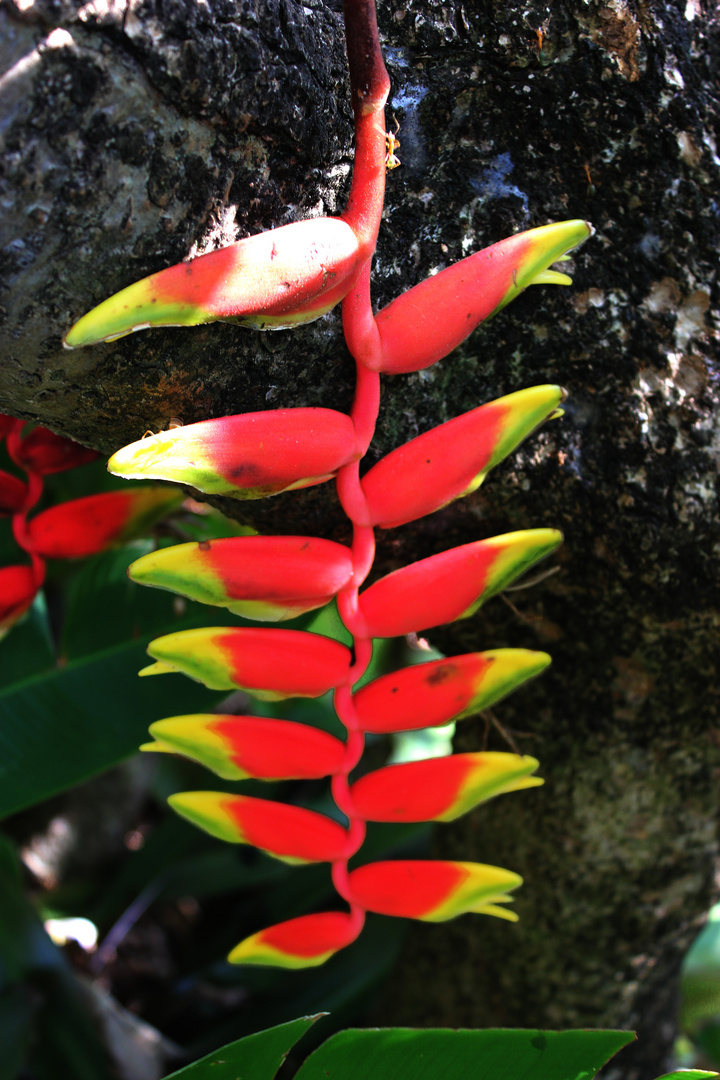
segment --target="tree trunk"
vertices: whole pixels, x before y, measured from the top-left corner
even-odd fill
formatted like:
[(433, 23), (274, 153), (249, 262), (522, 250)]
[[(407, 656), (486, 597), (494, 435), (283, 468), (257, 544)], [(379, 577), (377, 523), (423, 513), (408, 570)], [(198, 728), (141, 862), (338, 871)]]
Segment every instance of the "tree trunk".
[[(572, 289), (531, 289), (445, 361), (418, 375), (384, 379), (381, 419), (370, 459), (476, 404), (535, 383), (560, 382), (570, 391), (566, 416), (533, 438), (474, 495), (414, 525), (380, 535), (378, 570), (475, 539), (527, 526), (561, 526), (567, 535), (557, 575), (430, 637), (447, 652), (504, 646), (549, 647), (554, 669), (498, 710), (524, 750), (540, 757), (546, 787), (500, 800), (438, 834), (438, 853), (503, 865), (524, 875), (517, 927), (481, 918), (415, 928), (381, 1020), (411, 1024), (636, 1027), (641, 1037), (614, 1075), (649, 1080), (661, 1071), (673, 1037), (678, 965), (713, 897), (720, 768), (717, 677), (720, 423), (716, 283), (720, 165), (712, 132), (717, 123), (718, 14), (698, 1), (567, 0), (552, 4), (388, 0), (379, 12), (393, 86), (387, 123), (399, 122), (401, 168), (390, 174), (373, 294), (379, 306), (434, 270), (519, 229), (571, 217), (588, 217), (598, 233), (575, 258)], [(16, 1), (0, 9), (0, 135), (4, 141), (0, 411), (36, 420), (108, 452), (177, 416), (188, 422), (239, 411), (302, 405), (350, 406), (353, 376), (337, 313), (296, 331), (257, 334), (220, 323), (191, 330), (157, 330), (70, 353), (60, 349), (61, 334), (90, 306), (149, 272), (267, 227), (339, 209), (348, 188), (352, 135), (339, 4), (319, 0), (87, 2)], [(262, 530), (344, 536), (345, 527), (330, 485), (236, 508)], [(477, 750), (484, 740), (482, 720), (461, 724), (458, 748)]]

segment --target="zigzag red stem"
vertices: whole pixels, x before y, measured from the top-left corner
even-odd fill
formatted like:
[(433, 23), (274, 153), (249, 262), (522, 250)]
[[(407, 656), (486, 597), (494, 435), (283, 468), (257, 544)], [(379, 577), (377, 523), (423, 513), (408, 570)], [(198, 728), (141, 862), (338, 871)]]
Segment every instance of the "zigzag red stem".
[[(343, 683), (336, 688), (334, 696), (335, 709), (348, 734), (341, 768), (332, 778), (332, 793), (335, 803), (348, 819), (349, 826), (346, 846), (342, 857), (332, 864), (332, 879), (337, 892), (349, 903), (353, 919), (364, 918), (364, 911), (352, 899), (348, 877), (348, 861), (363, 845), (366, 831), (365, 822), (354, 806), (349, 786), (349, 775), (361, 759), (364, 749), (364, 737), (352, 696), (352, 687), (366, 671), (372, 655), (372, 645), (366, 624), (358, 605), (358, 591), (369, 573), (375, 554), (374, 530), (366, 524), (369, 513), (359, 477), (359, 464), (355, 462), (344, 467), (339, 471), (336, 481), (340, 501), (353, 524), (352, 558), (353, 574), (349, 583), (338, 595), (338, 608), (342, 621), (353, 637), (354, 660)], [(356, 390), (351, 416), (360, 443), (366, 451), (374, 433), (379, 407), (379, 375), (358, 364)]]
[[(375, 433), (380, 401), (380, 336), (373, 316), (370, 295), (371, 262), (377, 239), (384, 199), (385, 173), (385, 137), (384, 108), (390, 85), (379, 42), (374, 0), (344, 0), (345, 29), (355, 126), (355, 154), (351, 190), (343, 218), (353, 227), (368, 255), (342, 305), (343, 329), (347, 345), (356, 362), (356, 386), (351, 415), (358, 445), (364, 457)], [(337, 598), (340, 617), (352, 635), (354, 660), (343, 683), (336, 687), (334, 698), (336, 713), (348, 732), (341, 769), (332, 777), (332, 794), (337, 806), (348, 818), (349, 827), (345, 852), (332, 866), (332, 879), (337, 892), (350, 904), (351, 916), (360, 930), (365, 911), (353, 901), (348, 878), (348, 861), (363, 846), (366, 824), (354, 806), (347, 778), (363, 756), (364, 737), (352, 696), (352, 687), (366, 671), (372, 655), (372, 644), (367, 626), (358, 604), (358, 592), (370, 570), (375, 556), (375, 540), (371, 517), (359, 475), (359, 460), (342, 467), (335, 478), (338, 497), (353, 526), (352, 554), (353, 576)]]

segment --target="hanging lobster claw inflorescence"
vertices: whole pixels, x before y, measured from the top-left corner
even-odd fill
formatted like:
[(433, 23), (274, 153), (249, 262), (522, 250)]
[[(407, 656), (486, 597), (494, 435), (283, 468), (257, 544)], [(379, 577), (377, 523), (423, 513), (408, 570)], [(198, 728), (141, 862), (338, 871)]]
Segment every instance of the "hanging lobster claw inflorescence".
[(167, 635), (152, 642), (146, 676), (179, 671), (216, 689), (240, 688), (266, 702), (333, 693), (334, 708), (347, 733), (344, 740), (284, 719), (205, 714), (168, 717), (153, 724), (147, 750), (184, 753), (226, 780), (328, 778), (342, 822), (309, 810), (247, 795), (203, 790), (176, 794), (169, 800), (176, 812), (220, 839), (254, 846), (286, 862), (327, 862), (344, 909), (316, 912), (263, 929), (244, 939), (230, 954), (230, 962), (301, 967), (318, 965), (358, 938), (367, 912), (438, 922), (470, 911), (514, 920), (506, 905), (522, 880), (513, 872), (480, 863), (406, 860), (369, 862), (349, 870), (349, 859), (362, 854), (366, 822), (450, 821), (496, 795), (541, 785), (535, 758), (507, 753), (470, 753), (381, 768), (350, 783), (349, 777), (362, 757), (365, 733), (384, 734), (444, 725), (484, 710), (548, 667), (548, 654), (524, 649), (496, 649), (417, 664), (357, 686), (371, 659), (372, 639), (418, 632), (471, 614), (561, 544), (557, 529), (532, 529), (476, 541), (399, 569), (361, 591), (374, 559), (375, 530), (400, 527), (475, 491), (491, 470), (543, 422), (561, 413), (562, 387), (533, 386), (480, 406), (392, 450), (360, 478), (359, 461), (367, 451), (378, 418), (380, 373), (395, 375), (424, 369), (450, 353), (469, 333), (532, 284), (570, 284), (568, 276), (550, 268), (592, 232), (582, 219), (548, 225), (503, 240), (416, 285), (374, 316), (370, 302), (370, 265), (382, 211), (386, 167), (395, 166), (395, 137), (387, 147), (383, 110), (390, 85), (380, 52), (373, 0), (344, 0), (356, 139), (355, 165), (348, 206), (338, 219), (313, 219), (256, 236), (133, 284), (80, 319), (65, 337), (69, 347), (115, 338), (144, 327), (228, 319), (263, 329), (309, 321), (342, 300), (344, 336), (357, 365), (357, 389), (350, 417), (330, 409), (285, 409), (203, 421), (141, 440), (115, 453), (108, 466), (121, 477), (164, 479), (191, 485), (206, 493), (250, 500), (335, 479), (341, 503), (353, 526), (352, 545), (296, 536), (246, 537), (185, 544), (146, 555), (129, 568), (132, 579), (258, 620), (281, 622), (335, 600), (353, 649), (318, 634), (277, 628), (213, 627)]

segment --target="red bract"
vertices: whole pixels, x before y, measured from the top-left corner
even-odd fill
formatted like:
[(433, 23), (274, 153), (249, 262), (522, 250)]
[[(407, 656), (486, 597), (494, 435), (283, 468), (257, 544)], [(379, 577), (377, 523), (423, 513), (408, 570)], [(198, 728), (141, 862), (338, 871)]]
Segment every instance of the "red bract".
[(96, 451), (55, 433), (44, 427), (36, 427), (21, 440), (15, 461), (26, 470), (44, 475), (49, 475), (64, 471), (97, 460), (101, 455)]
[(490, 469), (500, 461), (542, 422), (554, 413), (565, 395), (561, 387), (541, 386), (518, 392), (480, 407), (435, 428), (391, 452), (369, 471), (361, 482), (368, 508), (368, 523), (384, 529), (394, 527), (424, 516), (477, 489)]
[(346, 295), (360, 256), (358, 239), (351, 226), (341, 219), (315, 218), (252, 236), (220, 250), (189, 260), (134, 283), (93, 309), (73, 326), (64, 339), (65, 347), (74, 348), (100, 341), (112, 341), (132, 332), (155, 326), (197, 325), (219, 319), (228, 320), (261, 329), (280, 329), (316, 319), (331, 309)]
[(189, 484), (203, 492), (245, 499), (259, 498), (320, 483), (333, 477), (341, 467), (359, 457), (353, 425), (349, 417), (333, 410), (320, 408), (298, 408), (230, 416), (171, 429), (138, 441), (120, 450), (109, 459), (108, 470), (125, 478), (169, 480)]
[(21, 615), (30, 607), (37, 592), (37, 587), (32, 567), (22, 565), (15, 565), (0, 568), (0, 637), (4, 634)]
[(464, 655), (412, 666), (370, 682), (352, 697), (360, 728), (365, 732), (379, 734), (440, 726), (488, 708), (526, 680), (540, 673), (551, 661), (546, 653), (515, 649), (502, 649)]
[(303, 724), (276, 719), (218, 714), (197, 714), (170, 718), (153, 723), (148, 730), (156, 741), (142, 746), (143, 750), (175, 751), (194, 759), (224, 778), (233, 780), (251, 778), (266, 780), (295, 779), (315, 779), (334, 774), (341, 768), (345, 749), (344, 744), (329, 734)]
[(13, 417), (5, 414), (0, 414), (0, 438), (3, 438), (18, 424), (22, 422)]
[(23, 439), (24, 422), (4, 416), (0, 418), (0, 433), (4, 434), (8, 456), (28, 474), (26, 482), (0, 469), (0, 516), (10, 515), (13, 539), (30, 559), (30, 565), (6, 567), (0, 571), (0, 637), (29, 606), (44, 582), (47, 558), (76, 558), (96, 553), (115, 543), (122, 542), (151, 525), (162, 515), (182, 502), (183, 494), (171, 489), (148, 488), (108, 493), (70, 501), (47, 510), (28, 520), (28, 516), (43, 495), (43, 476), (95, 459), (99, 454), (41, 427), (35, 428)]
[(592, 234), (592, 227), (586, 222), (577, 220), (546, 226), (513, 236), (476, 253), (433, 276), (407, 292), (379, 312), (376, 320), (381, 344), (381, 358), (377, 370), (391, 374), (407, 373), (425, 368), (446, 356), (483, 321), (507, 304), (530, 284), (571, 284), (571, 278), (547, 269), (551, 264)]
[(482, 603), (503, 589), (562, 542), (562, 533), (547, 529), (514, 533), (453, 549), (403, 568), (381, 579), (359, 596), (359, 607), (371, 637), (389, 637), (405, 635), (472, 615)]
[(223, 607), (249, 618), (272, 621), (292, 618), (328, 603), (350, 580), (353, 570), (351, 554), (347, 548), (327, 540), (304, 537), (269, 537), (249, 536), (178, 545), (149, 553), (132, 564), (128, 571), (130, 578), (140, 583), (174, 591), (201, 602)]
[(250, 844), (286, 862), (299, 863), (332, 861), (342, 856), (347, 840), (347, 831), (331, 819), (309, 810), (248, 796), (234, 796), (216, 792), (201, 791), (180, 793), (169, 797), (168, 802), (177, 812), (216, 837), (230, 842)]
[(147, 487), (108, 492), (63, 503), (39, 514), (28, 522), (28, 535), (34, 551), (43, 558), (74, 559), (95, 554), (115, 544), (122, 543), (148, 530), (158, 521), (182, 502), (182, 494), (172, 489)]
[(158, 662), (142, 670), (141, 674), (146, 675), (180, 671), (214, 689), (240, 688), (263, 700), (271, 701), (293, 696), (318, 697), (339, 683), (349, 670), (350, 652), (346, 647), (331, 639), (296, 630), (241, 628), (204, 628), (177, 632), (154, 640), (148, 647), (148, 653)]
[(366, 910), (388, 915), (432, 921), (442, 921), (466, 912), (489, 913), (514, 921), (518, 917), (497, 905), (509, 900), (508, 891), (519, 886), (523, 880), (517, 875), (499, 868), (475, 863), (407, 860), (375, 863), (361, 867), (350, 874), (350, 889), (353, 899)]
[(358, 937), (363, 925), (362, 915), (337, 912), (328, 912), (303, 916), (272, 926), (253, 935), (234, 948), (228, 957), (230, 963), (270, 965), (293, 969), (314, 966), (324, 963), (334, 953), (352, 943)]
[(28, 487), (20, 479), (0, 469), (0, 515), (7, 515), (15, 513), (21, 510), (27, 497)]
[(539, 764), (534, 758), (504, 753), (470, 753), (388, 766), (366, 775), (351, 786), (350, 794), (356, 814), (369, 821), (393, 822), (448, 821), (453, 820), (485, 800), (502, 793), (543, 784), (540, 779), (529, 775)]

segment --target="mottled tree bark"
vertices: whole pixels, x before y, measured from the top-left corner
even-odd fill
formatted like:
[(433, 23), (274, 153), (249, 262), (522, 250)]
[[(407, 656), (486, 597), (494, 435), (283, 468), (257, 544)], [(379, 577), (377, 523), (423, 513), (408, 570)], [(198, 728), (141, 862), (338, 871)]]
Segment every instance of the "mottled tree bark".
[[(540, 756), (546, 787), (499, 800), (438, 835), (438, 852), (500, 864), (524, 874), (517, 927), (482, 918), (416, 928), (382, 1013), (382, 1023), (553, 1026), (635, 1026), (641, 1037), (614, 1074), (647, 1080), (662, 1070), (673, 1033), (678, 964), (713, 896), (719, 802), (718, 563), (719, 357), (716, 319), (718, 227), (718, 15), (700, 0), (519, 3), (390, 0), (379, 5), (403, 165), (390, 176), (373, 293), (378, 305), (455, 259), (518, 229), (578, 215), (592, 219), (598, 233), (575, 258), (573, 289), (532, 289), (448, 359), (427, 371), (386, 381), (375, 455), (485, 400), (535, 383), (559, 381), (569, 389), (567, 416), (531, 440), (470, 499), (380, 538), (379, 569), (487, 535), (529, 526), (561, 526), (567, 535), (557, 575), (463, 623), (429, 635), (447, 652), (508, 645), (549, 648), (553, 671), (498, 709), (524, 750)], [(259, 335), (227, 325), (141, 333), (111, 345), (63, 353), (60, 336), (90, 305), (149, 272), (269, 226), (339, 209), (347, 192), (352, 138), (339, 5), (312, 0), (90, 2), (13, 0), (0, 9), (0, 135), (3, 141), (0, 410), (37, 420), (108, 452), (178, 415), (186, 422), (230, 412), (294, 405), (350, 406), (353, 377), (336, 314), (297, 331)], [(343, 536), (343, 521), (329, 485), (238, 508), (261, 529)], [(483, 721), (465, 721), (457, 743), (465, 750), (483, 744)]]

